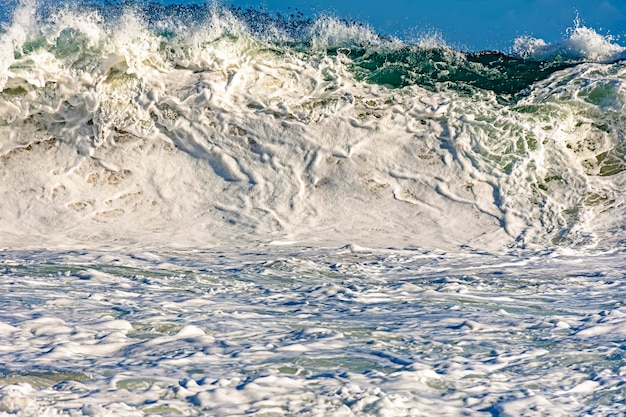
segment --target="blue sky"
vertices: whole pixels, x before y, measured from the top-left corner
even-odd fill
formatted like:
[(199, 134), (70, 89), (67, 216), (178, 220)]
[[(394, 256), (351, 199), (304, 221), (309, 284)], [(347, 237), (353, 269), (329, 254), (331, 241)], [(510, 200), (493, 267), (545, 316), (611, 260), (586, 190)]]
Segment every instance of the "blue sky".
[(515, 38), (524, 35), (529, 35), (553, 42), (563, 38), (567, 29), (572, 26), (577, 13), (585, 26), (591, 27), (603, 34), (621, 35), (620, 44), (626, 44), (626, 1), (622, 0), (418, 0), (267, 0), (260, 1), (246, 0), (222, 0), (222, 3), (255, 8), (263, 7), (268, 10), (286, 12), (288, 8), (300, 10), (308, 16), (325, 13), (370, 24), (379, 32), (411, 39), (432, 30), (438, 30), (450, 45), (472, 50), (487, 49), (506, 50), (511, 47)]

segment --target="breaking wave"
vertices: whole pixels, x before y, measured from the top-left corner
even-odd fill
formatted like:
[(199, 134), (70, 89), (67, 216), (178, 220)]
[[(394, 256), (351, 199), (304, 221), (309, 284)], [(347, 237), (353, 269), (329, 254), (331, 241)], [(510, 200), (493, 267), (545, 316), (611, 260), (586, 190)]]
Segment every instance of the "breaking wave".
[(367, 26), (323, 16), (311, 20), (301, 15), (273, 16), (260, 11), (211, 6), (99, 3), (61, 6), (23, 2), (16, 5), (0, 33), (0, 94), (1, 233), (4, 245), (97, 242), (108, 244), (193, 246), (250, 242), (357, 243), (372, 246), (472, 247), (492, 249), (535, 246), (609, 246), (624, 240), (625, 145), (624, 140), (625, 48), (578, 23), (563, 41), (553, 44), (527, 37), (516, 40), (513, 55), (495, 51), (468, 52), (456, 50), (435, 39), (409, 42), (377, 34)]

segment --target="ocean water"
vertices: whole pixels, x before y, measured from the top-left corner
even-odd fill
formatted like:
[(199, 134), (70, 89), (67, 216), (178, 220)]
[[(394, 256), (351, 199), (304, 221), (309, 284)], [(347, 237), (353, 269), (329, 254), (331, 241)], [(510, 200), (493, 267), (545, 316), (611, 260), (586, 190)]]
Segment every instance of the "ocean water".
[(196, 6), (122, 3), (58, 3), (4, 2), (0, 44), (0, 416), (281, 416), (520, 416), (623, 415), (626, 409), (626, 258), (625, 153), (626, 47), (577, 21), (559, 43), (521, 36), (509, 51), (460, 51), (434, 36), (410, 41), (379, 35), (365, 25), (329, 17), (283, 16), (216, 5)]

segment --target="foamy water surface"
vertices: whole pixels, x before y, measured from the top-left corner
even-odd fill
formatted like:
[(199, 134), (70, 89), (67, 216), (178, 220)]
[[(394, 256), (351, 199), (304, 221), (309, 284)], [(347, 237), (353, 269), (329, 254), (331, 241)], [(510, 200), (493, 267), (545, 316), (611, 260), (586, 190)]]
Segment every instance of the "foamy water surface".
[(22, 2), (0, 32), (0, 352), (0, 416), (353, 415), (410, 416), (621, 415), (626, 393), (624, 275), (626, 161), (624, 157), (625, 50), (617, 41), (577, 23), (558, 44), (524, 36), (516, 41), (512, 53), (458, 51), (433, 36), (410, 42), (376, 34), (369, 27), (332, 18), (278, 17), (257, 10), (243, 11), (221, 7), (95, 4), (72, 7)]
[(581, 254), (538, 253), (521, 257), (412, 251), (324, 250), (283, 250), (259, 248), (252, 252), (229, 253), (218, 251), (160, 255), (149, 253), (120, 254), (72, 252), (4, 253), (2, 257), (2, 357), (0, 409), (5, 415), (295, 415), (616, 415), (623, 410), (625, 373), (623, 354), (626, 321), (623, 253)]

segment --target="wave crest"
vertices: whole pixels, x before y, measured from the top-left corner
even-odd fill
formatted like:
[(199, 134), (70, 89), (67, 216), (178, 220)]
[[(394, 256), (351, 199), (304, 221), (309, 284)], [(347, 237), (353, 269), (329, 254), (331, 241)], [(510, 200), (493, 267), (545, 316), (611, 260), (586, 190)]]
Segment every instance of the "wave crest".
[(513, 49), (515, 54), (525, 59), (530, 59), (540, 61), (592, 62), (615, 62), (626, 58), (626, 48), (614, 43), (615, 39), (611, 36), (603, 36), (592, 29), (582, 25), (580, 20), (576, 19), (575, 26), (567, 31), (567, 38), (555, 43), (547, 43), (542, 39), (535, 38), (528, 36), (521, 37), (515, 40)]

